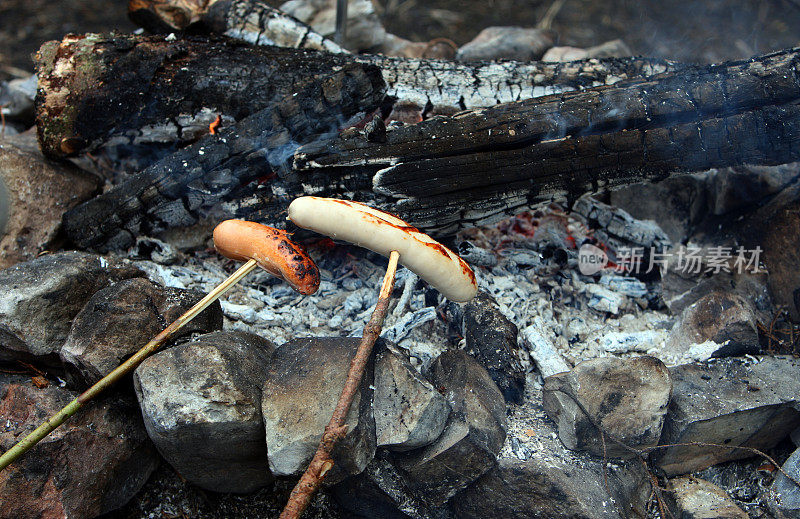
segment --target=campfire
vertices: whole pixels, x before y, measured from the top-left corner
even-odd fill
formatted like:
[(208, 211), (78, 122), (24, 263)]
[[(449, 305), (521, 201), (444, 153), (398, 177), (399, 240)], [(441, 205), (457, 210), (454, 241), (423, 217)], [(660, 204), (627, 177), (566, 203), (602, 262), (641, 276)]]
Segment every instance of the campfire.
[(635, 56), (621, 39), (578, 48), (561, 45), (552, 25), (565, 2), (553, 2), (535, 27), (489, 27), (463, 45), (435, 33), (426, 41), (392, 34), (384, 24), (395, 3), (292, 0), (277, 8), (257, 0), (130, 0), (128, 8), (136, 33), (76, 33), (43, 43), (34, 57), (35, 75), (9, 68), (17, 77), (0, 83), (0, 287), (0, 517), (407, 517), (418, 518), (551, 517), (555, 518), (796, 517), (800, 514), (800, 283), (798, 199), (800, 195), (800, 48), (788, 48), (709, 65)]

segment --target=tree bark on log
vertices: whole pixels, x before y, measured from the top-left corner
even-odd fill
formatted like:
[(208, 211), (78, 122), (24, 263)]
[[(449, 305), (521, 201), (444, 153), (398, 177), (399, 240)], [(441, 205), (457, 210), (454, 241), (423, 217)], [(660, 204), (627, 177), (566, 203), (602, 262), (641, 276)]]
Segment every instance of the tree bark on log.
[[(293, 170), (260, 185), (243, 181), (264, 175), (263, 169), (235, 173), (243, 180), (220, 196), (207, 194), (204, 209), (221, 200), (226, 215), (275, 223), (291, 198), (304, 194), (341, 197), (373, 202), (432, 234), (446, 235), (468, 226), (487, 223), (557, 197), (570, 197), (616, 185), (663, 177), (675, 171), (693, 171), (745, 163), (776, 164), (800, 160), (800, 53), (794, 49), (743, 62), (688, 68), (661, 77), (506, 104), (386, 130), (379, 116), (370, 120), (362, 130), (353, 127), (327, 139), (309, 139), (294, 153)], [(154, 196), (142, 202), (144, 187), (135, 179), (90, 202), (92, 219), (86, 226), (76, 209), (68, 220), (67, 231), (80, 246), (107, 248), (122, 244), (114, 233), (127, 224), (127, 242), (135, 232), (154, 232), (185, 220), (158, 216), (183, 196), (189, 182), (180, 177), (170, 181), (174, 194), (167, 200)], [(121, 210), (130, 199), (139, 205), (135, 225), (130, 226)], [(192, 179), (213, 175), (227, 159), (222, 154), (215, 165), (204, 164)], [(187, 224), (200, 214), (191, 201), (184, 202)], [(142, 175), (165, 176), (170, 167), (156, 164)], [(168, 164), (191, 157), (197, 148), (192, 146)], [(247, 162), (236, 163), (238, 168), (253, 168)]]
[(636, 78), (646, 78), (680, 66), (668, 62), (643, 59), (612, 59), (565, 63), (489, 63), (468, 65), (444, 61), (345, 55), (275, 47), (255, 47), (236, 40), (199, 38), (176, 39), (162, 36), (85, 36), (68, 36), (61, 42), (46, 42), (37, 55), (40, 94), (37, 99), (37, 122), (43, 152), (53, 157), (66, 157), (93, 150), (106, 143), (191, 142), (208, 131), (208, 124), (219, 115), (227, 126), (268, 106), (282, 96), (296, 92), (296, 85), (310, 77), (325, 75), (351, 63), (378, 66), (387, 85), (387, 96), (424, 106), (456, 110), (484, 106)]

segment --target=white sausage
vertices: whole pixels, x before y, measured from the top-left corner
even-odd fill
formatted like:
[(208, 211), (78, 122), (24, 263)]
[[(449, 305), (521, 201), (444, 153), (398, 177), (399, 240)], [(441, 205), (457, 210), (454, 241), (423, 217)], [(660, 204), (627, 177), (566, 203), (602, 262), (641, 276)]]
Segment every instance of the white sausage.
[(472, 299), (478, 290), (473, 271), (463, 259), (425, 234), (393, 215), (356, 202), (335, 199), (307, 196), (295, 199), (289, 206), (287, 218), (300, 227), (312, 230), (331, 237), (350, 242), (386, 256), (394, 249), (400, 253), (399, 262), (417, 274), (438, 290), (451, 301), (462, 302)]

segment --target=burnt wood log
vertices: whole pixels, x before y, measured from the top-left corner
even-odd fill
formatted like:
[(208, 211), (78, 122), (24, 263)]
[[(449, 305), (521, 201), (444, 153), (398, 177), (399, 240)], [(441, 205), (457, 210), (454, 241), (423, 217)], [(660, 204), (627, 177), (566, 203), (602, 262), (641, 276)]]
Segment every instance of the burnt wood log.
[[(142, 200), (154, 170), (160, 179), (176, 168), (157, 164), (144, 172), (144, 185), (136, 179), (118, 187), (69, 215), (66, 230), (79, 246), (107, 248), (121, 244), (116, 233), (122, 228), (128, 242), (135, 232), (151, 232), (190, 222), (221, 200), (224, 214), (277, 223), (290, 198), (304, 194), (329, 195), (373, 202), (433, 234), (446, 235), (464, 227), (485, 223), (555, 198), (570, 197), (616, 185), (661, 177), (676, 171), (692, 171), (744, 163), (777, 164), (800, 159), (800, 82), (797, 75), (798, 51), (794, 49), (742, 62), (689, 68), (662, 77), (500, 105), (386, 130), (377, 115), (361, 130), (352, 127), (326, 139), (309, 139), (294, 153), (293, 168), (264, 184), (244, 181), (264, 175), (264, 168), (235, 173), (243, 180), (222, 195), (208, 193), (200, 210), (187, 200), (182, 204), (188, 215), (183, 219), (159, 216), (178, 199), (185, 198), (188, 184), (183, 175), (169, 181), (174, 194), (166, 198), (155, 196)], [(227, 159), (222, 154), (212, 163), (200, 165), (212, 176)], [(130, 199), (137, 207), (135, 226), (130, 225), (124, 208)], [(193, 145), (167, 165), (191, 158), (198, 148)], [(192, 178), (206, 178), (199, 168)], [(251, 164), (237, 162), (237, 167), (250, 168)]]
[(106, 143), (189, 142), (208, 132), (209, 123), (219, 115), (227, 126), (268, 106), (282, 96), (294, 93), (297, 84), (310, 77), (328, 74), (349, 63), (378, 66), (387, 85), (387, 95), (423, 106), (445, 107), (455, 111), (636, 78), (644, 78), (680, 67), (669, 62), (643, 59), (612, 59), (565, 63), (525, 63), (509, 62), (466, 65), (444, 61), (345, 55), (275, 47), (257, 47), (230, 39), (218, 40), (196, 37), (181, 39), (159, 36), (85, 36), (68, 36), (61, 42), (47, 42), (38, 53), (39, 93), (36, 106), (38, 130), (43, 151), (50, 156), (65, 157), (92, 150)]
[(132, 246), (137, 235), (146, 234), (151, 235), (172, 227), (190, 225), (216, 207), (221, 200), (238, 200), (234, 193), (245, 185), (250, 193), (264, 191), (288, 204), (294, 196), (277, 189), (283, 178), (292, 176), (288, 164), (293, 152), (299, 145), (336, 131), (343, 120), (374, 111), (382, 101), (384, 85), (377, 67), (349, 63), (341, 70), (323, 78), (312, 78), (296, 88), (296, 92), (214, 135), (208, 135), (147, 168), (129, 180), (106, 193), (66, 213), (63, 221), (66, 234), (77, 246), (105, 251)]
[[(659, 78), (524, 101), (459, 114), (454, 117), (433, 119), (387, 132), (384, 142), (372, 142), (366, 138), (336, 138), (327, 142), (316, 141), (297, 150), (294, 167), (300, 172), (322, 171), (335, 179), (339, 168), (346, 176), (371, 178), (371, 191), (386, 198), (381, 205), (434, 234), (449, 234), (465, 226), (486, 223), (555, 197), (575, 197), (583, 193), (680, 172), (742, 164), (778, 164), (800, 160), (800, 51), (793, 49), (747, 61), (691, 68)], [(306, 188), (325, 192), (323, 184)]]
[(91, 150), (110, 140), (132, 143), (190, 141), (208, 132), (209, 123), (222, 115), (223, 125), (228, 125), (275, 103), (277, 99), (296, 91), (297, 85), (311, 77), (329, 74), (347, 63), (333, 54), (272, 47), (253, 47), (244, 43), (226, 39), (189, 38), (178, 40), (162, 36), (154, 37), (85, 35), (68, 36), (61, 42), (47, 42), (38, 53), (39, 92), (36, 103), (37, 124), (42, 150), (49, 156), (64, 157)]
[(308, 49), (339, 53), (349, 53), (346, 49), (315, 32), (311, 27), (291, 16), (260, 1), (242, 0), (212, 0), (201, 2), (190, 0), (130, 0), (128, 6), (130, 19), (152, 33), (169, 32), (188, 29), (210, 31), (257, 45), (270, 45), (300, 49)]

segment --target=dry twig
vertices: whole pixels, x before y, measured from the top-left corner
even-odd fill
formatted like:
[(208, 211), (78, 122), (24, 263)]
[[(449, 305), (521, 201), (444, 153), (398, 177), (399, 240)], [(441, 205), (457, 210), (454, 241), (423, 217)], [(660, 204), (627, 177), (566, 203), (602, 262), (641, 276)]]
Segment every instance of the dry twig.
[(399, 255), (398, 251), (392, 251), (381, 288), (378, 301), (369, 321), (366, 325), (357, 351), (352, 361), (343, 390), (313, 458), (308, 467), (292, 491), (280, 519), (295, 519), (299, 518), (322, 483), (326, 474), (335, 465), (331, 454), (336, 443), (346, 435), (347, 427), (345, 421), (355, 395), (360, 387), (366, 366), (370, 358), (374, 344), (380, 335), (383, 323), (387, 312), (391, 294), (394, 284)]

